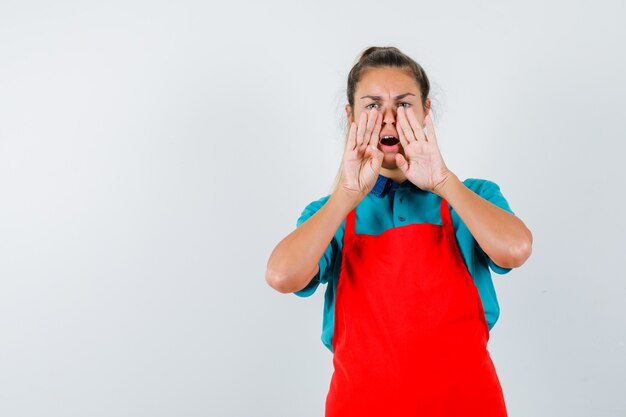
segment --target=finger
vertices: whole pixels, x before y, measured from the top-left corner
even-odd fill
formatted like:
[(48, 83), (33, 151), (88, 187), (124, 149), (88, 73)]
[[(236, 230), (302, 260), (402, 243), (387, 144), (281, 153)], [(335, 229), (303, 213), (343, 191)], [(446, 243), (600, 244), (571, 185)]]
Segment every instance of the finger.
[(350, 126), (350, 128), (348, 138), (346, 145), (346, 150), (349, 151), (354, 151), (354, 150), (356, 146), (356, 133), (357, 127), (356, 123), (352, 122)]
[(400, 125), (400, 129), (404, 135), (408, 143), (416, 140), (415, 135), (408, 121), (406, 114), (406, 110), (402, 107), (399, 107), (397, 112), (398, 116), (398, 120)]
[(376, 117), (374, 129), (371, 134), (367, 145), (377, 149), (378, 144), (382, 125), (382, 120), (383, 116), (381, 112), (377, 112), (377, 117)]
[(432, 119), (431, 119), (430, 115), (426, 115), (424, 119), (427, 131), (427, 138), (435, 143), (437, 143), (437, 139)]
[(370, 144), (371, 136), (377, 122), (378, 117), (378, 113), (376, 109), (372, 109), (367, 116), (367, 122), (366, 129), (364, 135), (364, 140), (362, 144), (362, 148), (365, 149)]
[(372, 152), (372, 148), (368, 146), (364, 148), (363, 153), (363, 159), (367, 160), (371, 158)]
[(395, 155), (395, 159), (397, 167), (398, 167), (405, 175), (408, 170), (408, 164), (406, 160), (402, 154), (398, 153)]
[(374, 172), (378, 174), (380, 173), (381, 165), (382, 167), (383, 157), (383, 153), (375, 147), (371, 147), (372, 149), (373, 154), (373, 158), (371, 161), (371, 166)]
[(374, 172), (378, 173), (382, 164), (383, 158), (383, 153), (376, 147), (377, 146), (373, 144), (365, 148), (364, 155), (364, 159), (367, 160), (370, 166)]
[(424, 126), (419, 122), (413, 111), (409, 109), (406, 112), (408, 121), (414, 133), (417, 140), (426, 140), (426, 137), (423, 131)]
[(397, 118), (397, 129), (399, 137), (399, 139), (403, 147), (404, 148), (405, 148), (409, 145), (409, 141), (406, 137), (400, 123), (401, 118), (400, 109), (398, 109)]
[(364, 139), (364, 135), (366, 127), (367, 119), (367, 113), (363, 111), (360, 115), (358, 125), (357, 131), (356, 146), (358, 148), (360, 148), (362, 144)]

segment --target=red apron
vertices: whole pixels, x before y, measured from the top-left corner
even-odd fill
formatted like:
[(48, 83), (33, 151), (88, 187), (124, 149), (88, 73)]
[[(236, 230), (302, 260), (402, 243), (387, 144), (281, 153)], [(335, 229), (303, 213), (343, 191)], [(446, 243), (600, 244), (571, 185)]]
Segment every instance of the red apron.
[(335, 301), (334, 335), (332, 340), (334, 369), (326, 401), (326, 417), (365, 417), (369, 416), (404, 417), (460, 416), (469, 417), (506, 417), (507, 413), (503, 393), (487, 347), (489, 333), (480, 297), (458, 248), (447, 202), (441, 198), (440, 212), (442, 224), (411, 224), (389, 229), (379, 235), (355, 234), (355, 208), (347, 215), (342, 254), (342, 263)]

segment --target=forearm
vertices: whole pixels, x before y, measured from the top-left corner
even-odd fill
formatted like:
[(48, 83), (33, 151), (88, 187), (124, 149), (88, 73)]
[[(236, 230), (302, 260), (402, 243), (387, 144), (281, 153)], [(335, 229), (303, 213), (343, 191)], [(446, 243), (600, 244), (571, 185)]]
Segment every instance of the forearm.
[(300, 290), (306, 286), (311, 279), (319, 270), (319, 261), (340, 225), (347, 215), (361, 200), (339, 188), (329, 198), (327, 202), (313, 215), (278, 243), (272, 252), (267, 264), (266, 281), (271, 287), (282, 293), (287, 293)]
[(532, 233), (519, 218), (478, 195), (464, 185), (455, 174), (451, 174), (436, 193), (446, 200), (458, 214), (484, 252), (498, 265), (505, 268), (512, 268), (521, 266), (530, 255), (532, 250)]

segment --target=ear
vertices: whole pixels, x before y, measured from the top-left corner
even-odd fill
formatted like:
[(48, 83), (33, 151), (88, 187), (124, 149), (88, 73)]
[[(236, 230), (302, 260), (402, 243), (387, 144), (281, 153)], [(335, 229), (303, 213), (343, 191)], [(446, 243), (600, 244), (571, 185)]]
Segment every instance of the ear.
[(345, 107), (346, 115), (348, 119), (348, 120), (350, 126), (353, 122), (352, 109), (350, 105), (348, 103)]
[(431, 100), (429, 97), (426, 101), (425, 106), (425, 111), (424, 116), (427, 116), (429, 114), (431, 106)]

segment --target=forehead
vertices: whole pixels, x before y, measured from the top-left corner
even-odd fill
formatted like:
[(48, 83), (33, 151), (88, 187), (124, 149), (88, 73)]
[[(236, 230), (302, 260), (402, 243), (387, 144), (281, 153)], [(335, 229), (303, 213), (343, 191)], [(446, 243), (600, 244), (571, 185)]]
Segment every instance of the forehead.
[(419, 87), (409, 71), (390, 67), (385, 67), (381, 68), (372, 68), (365, 71), (362, 75), (356, 89), (357, 99), (363, 95), (396, 95), (408, 92), (412, 92), (419, 95)]

